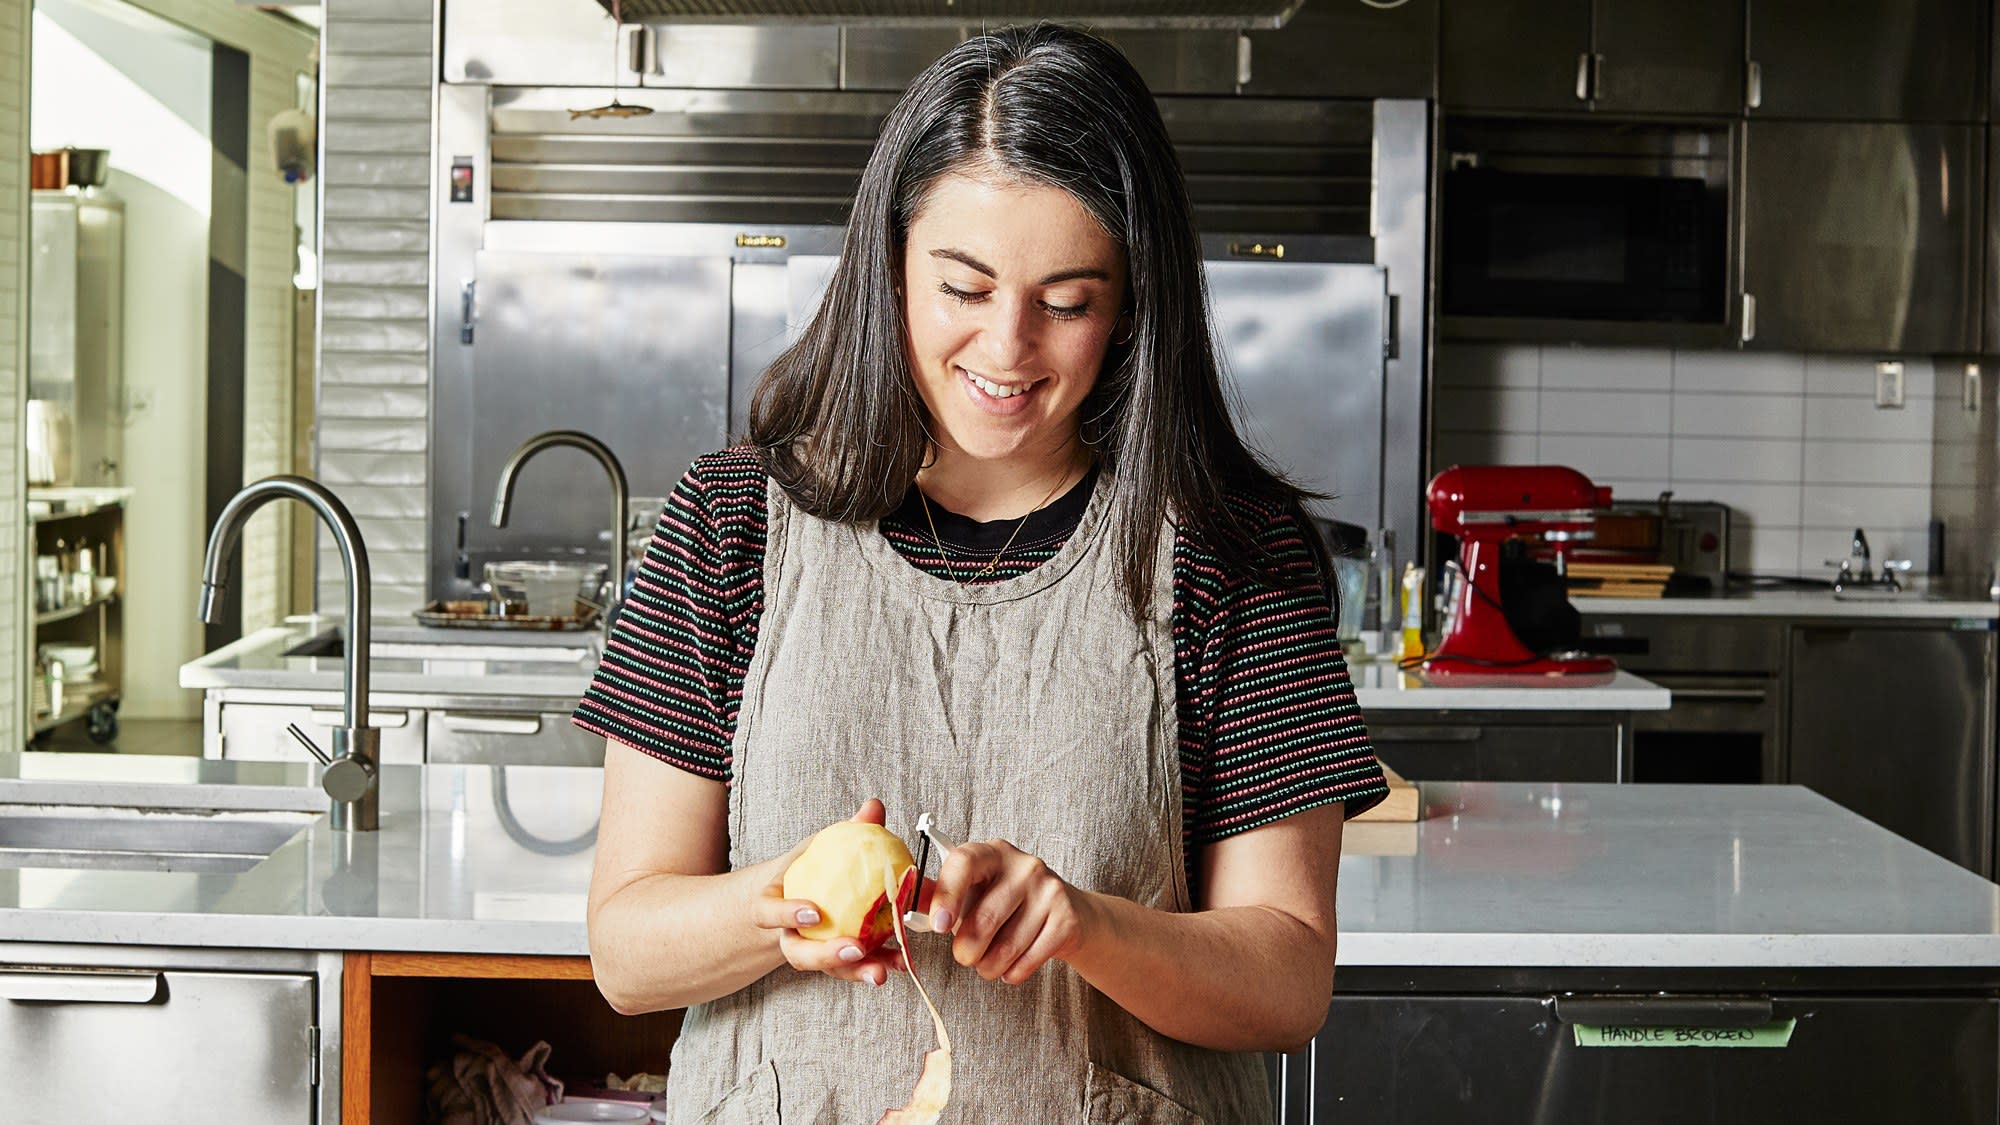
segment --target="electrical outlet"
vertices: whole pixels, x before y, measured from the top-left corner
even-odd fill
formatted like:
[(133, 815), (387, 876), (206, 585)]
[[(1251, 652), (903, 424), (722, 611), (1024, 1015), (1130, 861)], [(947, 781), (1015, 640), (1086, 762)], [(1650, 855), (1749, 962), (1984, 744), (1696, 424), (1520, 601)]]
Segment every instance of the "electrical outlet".
[(1877, 408), (1902, 408), (1904, 404), (1904, 364), (1900, 361), (1883, 361), (1876, 364), (1875, 400)]

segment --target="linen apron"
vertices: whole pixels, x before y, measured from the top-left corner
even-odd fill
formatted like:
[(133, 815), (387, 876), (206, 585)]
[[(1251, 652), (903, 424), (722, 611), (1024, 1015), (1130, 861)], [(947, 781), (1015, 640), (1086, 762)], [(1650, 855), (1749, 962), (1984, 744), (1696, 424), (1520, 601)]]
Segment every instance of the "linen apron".
[[(923, 573), (899, 555), (877, 528), (825, 521), (795, 507), (776, 483), (769, 485), (764, 609), (738, 717), (728, 809), (732, 868), (768, 861), (874, 796), (884, 800), (890, 829), (910, 841), (918, 813), (930, 811), (948, 839), (1003, 839), (1040, 858), (1071, 884), (1165, 910), (1188, 911), (1171, 629), (1173, 528), (1162, 523), (1151, 617), (1142, 627), (1130, 615), (1108, 529), (1113, 502), (1109, 474), (1101, 473), (1080, 524), (1059, 552), (1027, 575), (969, 588)], [(1274, 1117), (1259, 1057), (1217, 1052), (1171, 1040), (1144, 1026), (1056, 961), (1020, 986), (988, 981), (951, 960), (947, 936), (910, 934), (913, 960), (953, 1036), (953, 1091), (941, 1123), (1265, 1123)], [(736, 993), (690, 1009), (671, 1059), (669, 1120), (680, 1125), (870, 1125), (908, 1099), (935, 1033), (913, 986), (898, 972), (878, 988), (782, 967)]]

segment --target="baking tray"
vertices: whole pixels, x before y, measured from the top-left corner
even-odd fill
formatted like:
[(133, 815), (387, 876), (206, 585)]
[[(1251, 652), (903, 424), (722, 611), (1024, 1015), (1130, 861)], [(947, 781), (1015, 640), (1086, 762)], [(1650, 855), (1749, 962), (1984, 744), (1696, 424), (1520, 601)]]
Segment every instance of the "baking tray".
[(483, 600), (434, 600), (413, 614), (423, 626), (512, 631), (579, 631), (594, 627), (600, 615), (600, 608), (593, 603), (579, 599), (573, 614), (565, 616), (491, 613), (491, 603)]

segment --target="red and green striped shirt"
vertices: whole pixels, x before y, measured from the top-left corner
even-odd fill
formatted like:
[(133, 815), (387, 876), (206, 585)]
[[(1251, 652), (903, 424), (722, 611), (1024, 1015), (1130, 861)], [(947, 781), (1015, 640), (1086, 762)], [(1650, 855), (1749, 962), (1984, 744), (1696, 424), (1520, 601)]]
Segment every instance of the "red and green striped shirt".
[[(1334, 632), (1327, 596), (1316, 584), (1281, 591), (1224, 570), (1215, 554), (1182, 530), (1174, 539), (1172, 620), (1185, 847), (1191, 872), (1197, 847), (1323, 805), (1343, 801), (1351, 818), (1387, 794)], [(751, 450), (738, 447), (699, 458), (672, 493), (599, 667), (573, 718), (578, 725), (696, 774), (729, 783), (733, 737), (762, 609), (768, 478)], [(881, 521), (881, 532), (912, 565), (939, 577), (964, 578), (986, 567), (993, 555), (940, 554), (928, 526), (899, 511)], [(1258, 528), (1261, 545), (1281, 567), (1308, 573), (1313, 565), (1299, 520), (1276, 505), (1241, 496), (1230, 501), (1243, 526)], [(1069, 532), (1059, 524), (1011, 546), (984, 582), (1016, 578), (1055, 555)]]

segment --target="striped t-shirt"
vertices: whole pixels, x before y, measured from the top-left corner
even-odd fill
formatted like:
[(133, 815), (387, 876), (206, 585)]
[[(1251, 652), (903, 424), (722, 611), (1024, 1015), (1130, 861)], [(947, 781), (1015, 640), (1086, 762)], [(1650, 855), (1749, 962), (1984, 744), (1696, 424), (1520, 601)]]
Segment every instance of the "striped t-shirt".
[[(1182, 531), (1174, 539), (1172, 619), (1185, 852), (1192, 873), (1196, 848), (1318, 806), (1343, 801), (1351, 818), (1387, 794), (1334, 632), (1327, 595), (1315, 584), (1273, 591), (1250, 577), (1225, 573), (1214, 554)], [(707, 778), (730, 782), (733, 737), (762, 609), (768, 478), (752, 450), (739, 447), (699, 458), (672, 493), (595, 675), (573, 716), (577, 725)], [(910, 564), (934, 576), (991, 583), (1020, 576), (1054, 555), (1075, 525), (1091, 482), (1088, 477), (1039, 516), (1070, 510), (1068, 522), (1041, 523), (984, 575), (993, 554), (951, 554), (958, 536), (942, 534), (947, 553), (941, 556), (930, 524), (907, 506), (881, 520), (880, 531)], [(1231, 502), (1242, 525), (1260, 529), (1259, 543), (1284, 568), (1307, 573), (1313, 565), (1298, 519), (1274, 505), (1239, 497)], [(939, 528), (971, 522), (931, 507)]]

